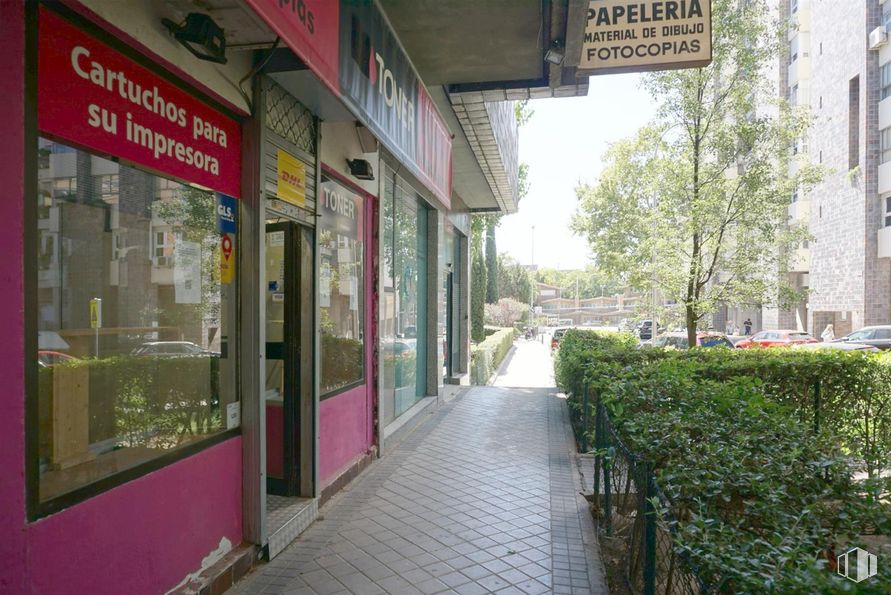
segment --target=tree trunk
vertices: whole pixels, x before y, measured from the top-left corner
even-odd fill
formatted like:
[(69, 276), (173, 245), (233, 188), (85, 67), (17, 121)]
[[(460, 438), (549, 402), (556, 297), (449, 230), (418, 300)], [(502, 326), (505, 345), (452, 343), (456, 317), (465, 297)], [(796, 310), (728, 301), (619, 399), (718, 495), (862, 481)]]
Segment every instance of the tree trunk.
[(689, 346), (693, 347), (696, 346), (696, 339), (697, 331), (696, 327), (697, 323), (696, 314), (693, 305), (688, 301), (685, 309), (687, 332), (688, 342)]
[[(698, 225), (694, 222), (693, 243), (685, 306), (688, 342), (688, 346), (692, 348), (696, 346), (697, 324), (697, 318), (696, 313), (698, 304), (701, 263), (701, 245)], [(699, 197), (699, 176), (701, 153), (700, 121), (697, 116), (694, 124), (693, 163), (692, 198), (692, 209), (694, 216)], [(702, 93), (700, 90), (700, 101)]]
[(499, 300), (499, 292), (497, 252), (496, 245), (495, 232), (497, 221), (496, 217), (490, 216), (486, 222), (487, 226), (486, 231), (485, 259), (487, 272), (486, 299), (486, 303), (493, 304)]

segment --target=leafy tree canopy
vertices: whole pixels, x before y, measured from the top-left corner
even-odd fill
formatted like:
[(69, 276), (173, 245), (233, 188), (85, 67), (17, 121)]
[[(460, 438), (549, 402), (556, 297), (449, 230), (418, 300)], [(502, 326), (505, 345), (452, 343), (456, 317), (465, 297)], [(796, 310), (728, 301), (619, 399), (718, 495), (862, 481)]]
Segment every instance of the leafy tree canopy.
[(714, 0), (713, 5), (713, 62), (705, 68), (650, 73), (644, 85), (661, 104), (657, 118), (632, 137), (613, 145), (604, 158), (606, 166), (596, 184), (577, 186), (579, 205), (572, 228), (585, 236), (604, 271), (626, 278), (631, 285), (647, 292), (655, 287), (665, 300), (678, 302), (683, 309), (691, 344), (700, 319), (715, 311), (718, 303), (787, 305), (792, 293), (786, 281), (789, 255), (807, 236), (806, 231), (787, 225), (787, 208), (794, 189), (804, 191), (819, 179), (819, 171), (804, 163), (790, 169), (791, 150), (807, 131), (809, 116), (779, 99), (769, 81), (788, 28), (772, 21), (766, 1)]

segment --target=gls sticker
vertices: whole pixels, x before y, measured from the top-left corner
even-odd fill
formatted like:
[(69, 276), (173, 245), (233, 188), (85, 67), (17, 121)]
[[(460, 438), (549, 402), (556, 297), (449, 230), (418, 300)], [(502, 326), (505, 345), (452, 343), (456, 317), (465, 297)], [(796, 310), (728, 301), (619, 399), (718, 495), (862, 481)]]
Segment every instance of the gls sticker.
[(236, 199), (230, 196), (220, 193), (217, 194), (218, 200), (217, 208), (218, 230), (221, 233), (236, 233), (237, 227), (237, 206)]

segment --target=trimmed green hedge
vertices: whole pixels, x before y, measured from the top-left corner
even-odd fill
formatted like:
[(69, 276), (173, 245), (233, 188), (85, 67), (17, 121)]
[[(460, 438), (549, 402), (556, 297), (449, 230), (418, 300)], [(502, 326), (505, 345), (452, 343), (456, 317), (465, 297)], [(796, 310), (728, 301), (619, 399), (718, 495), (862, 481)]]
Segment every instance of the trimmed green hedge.
[(88, 373), (89, 414), (90, 419), (89, 438), (90, 443), (113, 439), (128, 446), (172, 447), (188, 436), (213, 432), (222, 428), (222, 419), (219, 412), (219, 359), (215, 357), (174, 357), (168, 358), (129, 356), (119, 356), (110, 358), (77, 360), (40, 369), (38, 411), (41, 428), (40, 444), (41, 456), (45, 456), (50, 446), (51, 402), (53, 398), (53, 374), (58, 370), (87, 367)]
[(502, 328), (489, 335), (485, 340), (471, 347), (471, 360), (470, 364), (471, 384), (484, 385), (500, 365), (512, 346), (516, 335), (516, 330), (512, 328)]
[[(889, 552), (876, 550), (891, 532), (891, 481), (878, 473), (889, 464), (891, 413), (890, 360), (886, 355), (822, 351), (699, 349), (679, 352), (637, 348), (630, 337), (569, 332), (563, 337), (555, 366), (559, 383), (568, 390), (576, 424), (581, 418), (580, 392), (586, 378), (594, 396), (599, 395), (619, 436), (633, 452), (652, 464), (665, 499), (659, 506), (660, 517), (674, 528), (676, 551), (685, 553), (708, 585), (717, 593), (891, 593), (891, 575), (884, 573), (858, 585), (837, 576), (832, 568), (837, 555), (858, 544), (881, 558)], [(856, 480), (866, 470), (873, 479)], [(605, 465), (613, 454), (604, 451)]]

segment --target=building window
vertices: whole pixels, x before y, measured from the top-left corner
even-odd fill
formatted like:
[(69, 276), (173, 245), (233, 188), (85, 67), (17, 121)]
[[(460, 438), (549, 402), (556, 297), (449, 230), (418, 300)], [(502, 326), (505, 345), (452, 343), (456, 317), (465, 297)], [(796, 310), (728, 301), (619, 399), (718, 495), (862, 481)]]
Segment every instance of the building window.
[(160, 267), (169, 267), (174, 266), (175, 250), (178, 243), (181, 237), (180, 233), (172, 230), (165, 230), (158, 231), (156, 227), (152, 235), (153, 241), (153, 247), (152, 256), (154, 265)]
[(799, 0), (790, 0), (790, 12), (791, 14), (795, 14), (797, 12), (798, 8), (798, 4)]
[(799, 86), (800, 85), (796, 84), (790, 88), (789, 96), (789, 100), (790, 106), (794, 108), (798, 105), (799, 101)]
[(891, 196), (885, 198), (885, 212), (884, 223), (886, 227), (891, 227)]
[(886, 2), (883, 7), (882, 22), (886, 29), (887, 30), (891, 30), (891, 4)]
[(891, 127), (880, 130), (880, 141), (881, 163), (886, 163), (891, 161)]
[[(37, 327), (37, 411), (38, 501), (43, 504), (225, 432), (225, 406), (236, 401), (233, 362), (226, 358), (224, 337), (233, 340), (234, 330), (224, 323), (234, 310), (222, 292), (218, 270), (220, 238), (216, 228), (216, 199), (212, 193), (169, 181), (180, 189), (176, 198), (157, 200), (155, 193), (157, 175), (77, 150), (58, 150), (59, 145), (40, 138), (39, 148), (50, 152), (37, 171), (41, 205), (36, 222), (42, 240), (36, 261), (28, 265), (38, 269), (36, 309)], [(160, 274), (150, 265), (158, 255), (177, 256), (173, 269)], [(153, 214), (176, 224), (177, 232), (153, 232)]]
[(323, 178), (320, 196), (319, 245), (320, 270), (319, 275), (319, 303), (321, 318), (321, 365), (320, 390), (323, 397), (360, 383), (364, 378), (364, 300), (365, 296), (364, 273), (364, 213), (362, 197), (330, 179)]
[(885, 99), (891, 96), (891, 62), (888, 62), (881, 67), (881, 99)]
[(797, 34), (790, 42), (789, 46), (790, 56), (789, 60), (790, 64), (794, 63), (798, 59), (799, 43), (799, 37)]
[(427, 208), (412, 187), (387, 168), (381, 205), (381, 242), (380, 350), (382, 362), (380, 396), (384, 424), (388, 423), (404, 413), (426, 395), (427, 335), (428, 308), (427, 303), (428, 258), (427, 253)]
[(859, 166), (859, 129), (860, 119), (859, 115), (860, 99), (860, 94), (859, 75), (849, 80), (849, 136), (848, 140), (849, 150), (848, 170), (852, 170)]

